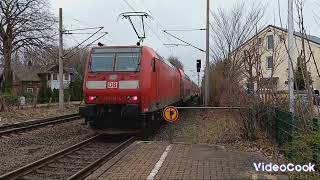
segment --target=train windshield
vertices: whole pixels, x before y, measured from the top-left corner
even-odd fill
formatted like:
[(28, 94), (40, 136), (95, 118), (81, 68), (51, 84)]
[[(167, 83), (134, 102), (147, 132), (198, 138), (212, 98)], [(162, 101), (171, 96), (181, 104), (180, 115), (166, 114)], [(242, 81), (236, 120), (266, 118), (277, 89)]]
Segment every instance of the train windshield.
[(117, 57), (115, 63), (115, 71), (138, 71), (139, 69), (139, 63), (140, 55), (137, 53), (117, 53)]
[(139, 49), (135, 48), (128, 48), (124, 49), (98, 49), (94, 51), (91, 57), (91, 64), (90, 62), (91, 69), (90, 67), (91, 72), (135, 72), (139, 71), (140, 67), (140, 59), (141, 53)]
[(114, 54), (109, 53), (107, 54), (93, 54), (92, 56), (91, 67), (91, 71), (94, 72), (98, 72), (111, 71), (113, 70)]

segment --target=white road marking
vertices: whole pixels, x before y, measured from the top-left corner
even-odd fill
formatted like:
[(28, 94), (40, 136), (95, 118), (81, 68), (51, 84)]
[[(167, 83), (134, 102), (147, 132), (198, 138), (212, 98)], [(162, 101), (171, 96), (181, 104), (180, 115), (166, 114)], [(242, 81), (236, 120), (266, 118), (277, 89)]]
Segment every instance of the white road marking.
[(153, 180), (156, 175), (160, 169), (167, 156), (169, 152), (172, 148), (172, 147), (171, 143), (170, 145), (168, 145), (158, 161), (155, 165), (148, 177), (147, 176), (146, 180)]

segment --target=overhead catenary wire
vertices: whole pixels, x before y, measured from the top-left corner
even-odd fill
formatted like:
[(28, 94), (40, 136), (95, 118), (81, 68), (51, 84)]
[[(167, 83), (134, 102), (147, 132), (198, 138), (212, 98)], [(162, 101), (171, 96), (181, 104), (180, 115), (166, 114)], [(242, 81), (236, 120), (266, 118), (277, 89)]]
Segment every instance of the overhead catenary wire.
[[(164, 27), (160, 22), (154, 15), (153, 17), (153, 12), (152, 14), (151, 10), (147, 9), (149, 13), (153, 18), (153, 19), (156, 23), (158, 25), (158, 29), (164, 29)], [(169, 36), (164, 36), (168, 41), (172, 42), (173, 41), (169, 38), (167, 37)]]
[(64, 30), (64, 34), (65, 32), (76, 31), (90, 30), (95, 29), (101, 29), (105, 28), (102, 26), (100, 27), (92, 27), (86, 28), (72, 29)]
[[(65, 33), (63, 34), (70, 35), (83, 35), (94, 34), (92, 32), (90, 33)], [(103, 34), (106, 32), (101, 32), (99, 33)], [(97, 32), (97, 34), (98, 34), (98, 33)]]
[(169, 46), (191, 46), (187, 44), (185, 44), (171, 43), (167, 43), (162, 45)]
[(207, 29), (204, 28), (200, 28), (196, 29), (179, 29), (165, 30), (168, 31), (182, 31), (180, 32), (189, 31), (203, 31)]
[[(84, 40), (83, 41), (73, 48), (67, 53), (63, 55), (63, 57), (67, 56), (69, 54), (74, 50), (80, 46), (94, 36), (100, 32), (104, 27), (100, 27), (100, 29), (99, 29), (90, 36)], [(106, 34), (108, 34), (107, 31)]]
[[(83, 49), (88, 47), (97, 41), (102, 38), (109, 33), (106, 33), (108, 32), (105, 33), (94, 40), (90, 43), (81, 48), (77, 51), (70, 55), (70, 56), (64, 58), (68, 59), (75, 55), (76, 54), (80, 51), (83, 50)], [(79, 45), (77, 48), (80, 47)]]
[[(147, 28), (154, 34), (157, 39), (161, 41), (162, 44), (166, 44), (165, 43), (153, 29), (146, 23)], [(134, 7), (126, 0), (123, 0), (131, 10), (136, 11)], [(165, 46), (163, 47), (165, 47), (171, 52), (173, 51), (169, 48)]]
[(196, 46), (191, 44), (192, 43), (189, 43), (186, 41), (170, 33), (165, 30), (162, 31), (164, 32), (171, 36), (184, 43), (190, 46), (195, 48), (196, 49), (200, 50), (200, 51), (204, 52), (206, 51)]

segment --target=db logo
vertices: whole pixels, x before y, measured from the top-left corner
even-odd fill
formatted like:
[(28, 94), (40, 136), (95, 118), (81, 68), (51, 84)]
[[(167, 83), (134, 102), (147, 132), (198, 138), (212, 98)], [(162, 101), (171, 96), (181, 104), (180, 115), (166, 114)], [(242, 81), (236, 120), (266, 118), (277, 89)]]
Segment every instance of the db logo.
[(107, 84), (107, 88), (117, 88), (118, 86), (118, 82), (108, 82)]

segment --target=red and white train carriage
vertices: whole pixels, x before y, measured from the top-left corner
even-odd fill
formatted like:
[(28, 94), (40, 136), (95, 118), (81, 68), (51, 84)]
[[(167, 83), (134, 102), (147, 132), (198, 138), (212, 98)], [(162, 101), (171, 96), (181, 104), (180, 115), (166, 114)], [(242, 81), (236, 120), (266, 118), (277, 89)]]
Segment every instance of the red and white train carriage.
[(102, 124), (106, 124), (111, 125), (121, 121), (123, 125), (133, 123), (144, 124), (148, 123), (148, 120), (154, 119), (154, 116), (166, 106), (178, 104), (181, 102), (186, 101), (199, 94), (199, 88), (180, 70), (176, 68), (169, 62), (156, 53), (152, 48), (145, 46), (104, 46), (92, 48), (90, 52), (87, 63), (83, 89), (85, 101), (85, 105), (80, 108), (80, 112), (91, 125), (98, 127)]

